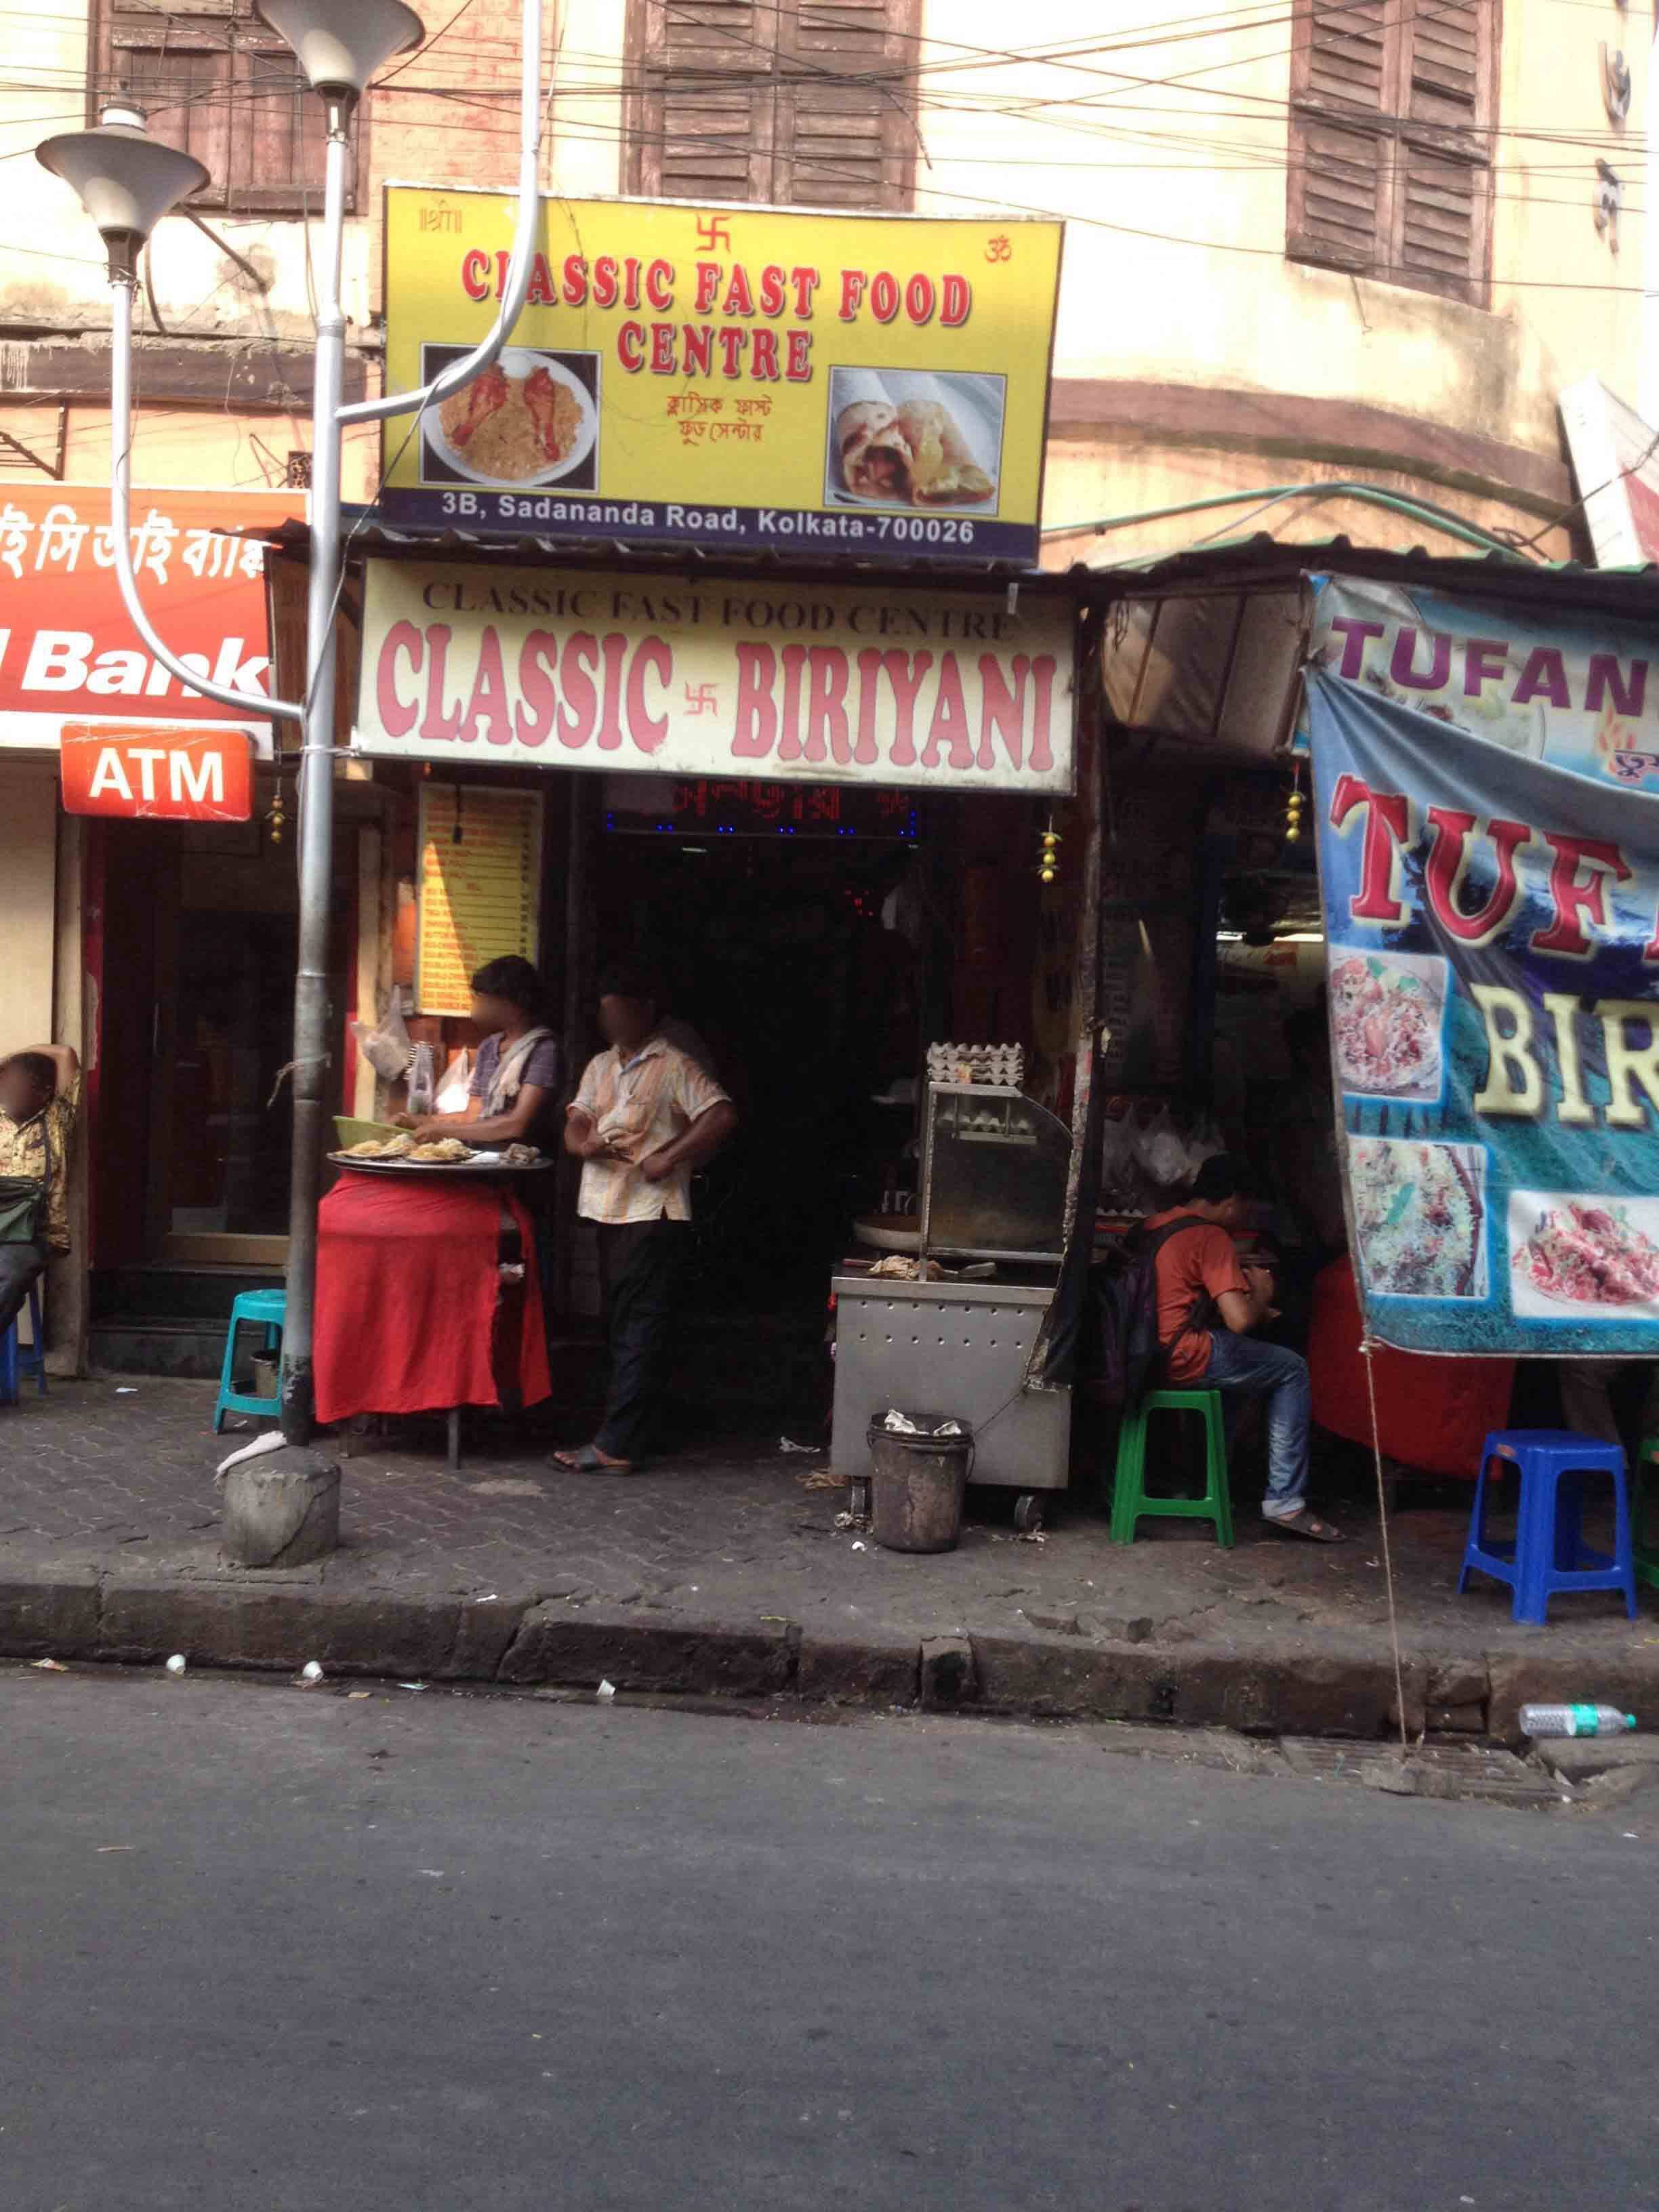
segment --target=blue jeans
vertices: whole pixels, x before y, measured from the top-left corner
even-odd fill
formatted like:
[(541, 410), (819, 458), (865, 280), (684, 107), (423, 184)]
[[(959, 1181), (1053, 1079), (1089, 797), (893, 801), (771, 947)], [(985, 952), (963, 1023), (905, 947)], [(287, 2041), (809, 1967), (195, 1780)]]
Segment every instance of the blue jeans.
[(1294, 1351), (1220, 1328), (1209, 1334), (1210, 1356), (1200, 1381), (1224, 1393), (1266, 1396), (1268, 1480), (1261, 1509), (1266, 1518), (1285, 1518), (1294, 1514), (1304, 1503), (1310, 1468), (1310, 1376), (1306, 1361)]

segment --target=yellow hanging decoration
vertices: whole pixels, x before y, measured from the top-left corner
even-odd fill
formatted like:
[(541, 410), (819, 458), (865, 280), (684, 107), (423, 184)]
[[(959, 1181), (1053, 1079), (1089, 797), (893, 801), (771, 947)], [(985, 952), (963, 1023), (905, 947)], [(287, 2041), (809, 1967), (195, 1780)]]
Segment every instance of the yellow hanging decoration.
[(1287, 798), (1285, 841), (1291, 843), (1298, 842), (1302, 835), (1302, 821), (1307, 801), (1301, 787), (1301, 768), (1299, 761), (1296, 765), (1292, 787)]
[(1060, 834), (1053, 829), (1051, 817), (1050, 824), (1040, 834), (1041, 853), (1038, 869), (1039, 880), (1045, 885), (1053, 884), (1056, 880), (1058, 864), (1058, 848), (1062, 841)]
[(266, 828), (270, 843), (274, 846), (282, 844), (287, 818), (284, 807), (283, 784), (279, 775), (266, 817)]

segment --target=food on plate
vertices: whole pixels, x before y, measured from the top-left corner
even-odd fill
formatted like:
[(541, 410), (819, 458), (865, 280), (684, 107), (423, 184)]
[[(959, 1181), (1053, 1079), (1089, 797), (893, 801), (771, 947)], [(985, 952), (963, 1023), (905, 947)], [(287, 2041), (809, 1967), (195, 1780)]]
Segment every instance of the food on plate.
[(500, 482), (523, 482), (538, 477), (568, 459), (574, 448), (584, 420), (580, 403), (572, 390), (542, 364), (521, 379), (496, 366), (440, 404), (439, 418), (445, 439), (481, 475)]
[(1378, 956), (1358, 955), (1340, 961), (1332, 974), (1330, 993), (1339, 1075), (1343, 1089), (1375, 1095), (1437, 1096), (1441, 1079), (1439, 1032), (1442, 1001), (1429, 980), (1415, 971), (1394, 965)]
[(451, 1137), (415, 1144), (406, 1156), (411, 1162), (418, 1164), (458, 1164), (472, 1159), (475, 1156), (473, 1150), (458, 1139)]
[(366, 1139), (349, 1147), (340, 1157), (347, 1158), (369, 1158), (386, 1159), (407, 1157), (413, 1149), (415, 1139), (405, 1132), (386, 1139)]
[(993, 479), (978, 466), (960, 432), (942, 404), (928, 401), (911, 401), (898, 410), (897, 424), (911, 450), (912, 499), (917, 504), (945, 504), (976, 501), (990, 496), (994, 489)]
[(940, 402), (915, 399), (896, 409), (886, 403), (866, 400), (847, 405), (837, 418), (836, 434), (845, 487), (854, 495), (915, 505), (934, 505), (975, 502), (989, 497), (994, 490), (994, 480), (978, 466), (956, 422)]
[(508, 1144), (501, 1157), (505, 1164), (516, 1167), (533, 1165), (540, 1162), (544, 1156), (537, 1146), (520, 1143)]
[(1533, 1233), (1513, 1254), (1513, 1272), (1545, 1295), (1569, 1304), (1623, 1305), (1659, 1299), (1659, 1245), (1631, 1223), (1624, 1206), (1568, 1199), (1559, 1206), (1542, 1209)]
[(1483, 1182), (1484, 1158), (1478, 1147), (1352, 1136), (1348, 1139), (1350, 1182), (1364, 1276), (1369, 1288), (1382, 1294), (1449, 1298), (1483, 1297), (1486, 1291)]
[(842, 409), (836, 427), (843, 476), (848, 491), (862, 496), (908, 501), (910, 495), (911, 448), (898, 425), (897, 410), (884, 403), (860, 401)]

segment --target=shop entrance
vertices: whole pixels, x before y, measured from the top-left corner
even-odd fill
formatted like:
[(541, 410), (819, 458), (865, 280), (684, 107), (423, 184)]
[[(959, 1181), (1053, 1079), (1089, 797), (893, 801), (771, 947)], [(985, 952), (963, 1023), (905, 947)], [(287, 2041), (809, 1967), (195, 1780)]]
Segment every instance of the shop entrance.
[[(740, 1135), (697, 1182), (699, 1275), (693, 1310), (821, 1324), (829, 1277), (850, 1243), (854, 1216), (877, 1208), (884, 1193), (914, 1187), (910, 1091), (921, 1060), (935, 965), (927, 933), (896, 927), (908, 903), (920, 899), (926, 860), (910, 842), (838, 837), (612, 832), (605, 836), (597, 869), (592, 964), (601, 975), (609, 959), (639, 957), (660, 978), (667, 1013), (697, 1033), (739, 1112)], [(592, 1035), (578, 1039), (577, 1059), (598, 1046)]]

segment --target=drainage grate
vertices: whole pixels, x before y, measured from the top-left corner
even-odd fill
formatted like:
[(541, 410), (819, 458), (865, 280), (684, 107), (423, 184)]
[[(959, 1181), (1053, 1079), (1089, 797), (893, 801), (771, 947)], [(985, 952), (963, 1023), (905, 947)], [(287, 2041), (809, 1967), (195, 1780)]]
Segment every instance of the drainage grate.
[(1549, 1809), (1576, 1800), (1578, 1794), (1571, 1784), (1550, 1776), (1508, 1751), (1468, 1743), (1427, 1743), (1412, 1750), (1402, 1771), (1398, 1747), (1383, 1742), (1344, 1742), (1324, 1739), (1284, 1739), (1279, 1746), (1291, 1771), (1307, 1779), (1356, 1782), (1382, 1789), (1396, 1779), (1407, 1784), (1398, 1794)]

